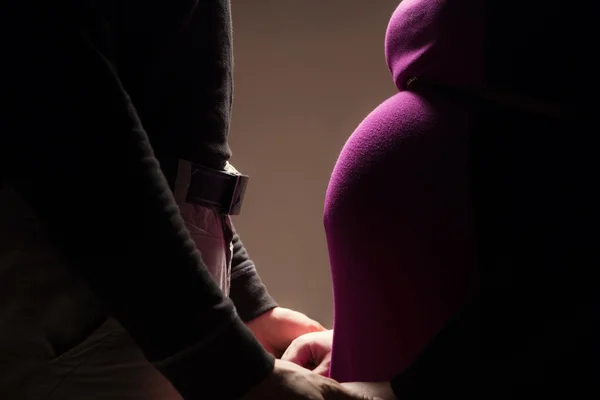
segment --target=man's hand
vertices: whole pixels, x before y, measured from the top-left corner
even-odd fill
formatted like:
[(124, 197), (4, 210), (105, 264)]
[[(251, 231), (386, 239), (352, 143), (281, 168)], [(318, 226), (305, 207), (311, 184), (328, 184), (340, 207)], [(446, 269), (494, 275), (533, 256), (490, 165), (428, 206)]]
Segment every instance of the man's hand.
[(362, 393), (368, 396), (370, 396), (384, 400), (397, 400), (397, 399), (392, 390), (390, 382), (352, 382), (348, 383), (342, 383), (342, 386), (356, 393)]
[(333, 337), (333, 329), (328, 331), (316, 332), (303, 335), (294, 340), (283, 355), (281, 360), (289, 361), (311, 370), (316, 373), (323, 376), (329, 376), (329, 372), (331, 360), (331, 356)]
[(292, 341), (298, 337), (307, 333), (326, 330), (322, 325), (303, 314), (292, 310), (280, 307), (277, 307), (268, 312), (247, 323), (248, 327), (267, 351), (277, 357), (281, 357)]
[(276, 360), (275, 367), (272, 374), (268, 378), (245, 395), (241, 400), (388, 400), (367, 395), (361, 392), (359, 388), (346, 388), (333, 380), (316, 374), (300, 367), (292, 363)]

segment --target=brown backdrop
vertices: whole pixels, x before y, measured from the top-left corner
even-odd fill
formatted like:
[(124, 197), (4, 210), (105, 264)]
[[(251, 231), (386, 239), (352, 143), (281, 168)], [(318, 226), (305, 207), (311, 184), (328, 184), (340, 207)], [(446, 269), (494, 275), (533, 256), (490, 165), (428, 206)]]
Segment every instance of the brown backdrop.
[(341, 148), (358, 123), (383, 100), (395, 92), (392, 80), (385, 64), (383, 46), (388, 20), (399, 0), (233, 0), (235, 71), (235, 94), (231, 140), (234, 165), (252, 177), (243, 212), (234, 222), (271, 293), (281, 304), (305, 312), (330, 327), (332, 320), (331, 283), (326, 245), (322, 223), (323, 201), (330, 174)]

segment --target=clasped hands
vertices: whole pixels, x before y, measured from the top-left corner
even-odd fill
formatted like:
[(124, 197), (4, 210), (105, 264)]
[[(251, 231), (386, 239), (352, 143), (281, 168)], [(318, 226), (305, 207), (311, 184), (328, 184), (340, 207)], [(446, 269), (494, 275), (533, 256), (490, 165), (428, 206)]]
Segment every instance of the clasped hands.
[[(340, 383), (328, 378), (333, 338), (333, 330), (327, 330), (320, 324), (301, 313), (281, 307), (277, 307), (246, 324), (265, 349), (277, 358), (273, 379), (278, 383), (271, 383), (264, 388), (259, 387), (245, 398), (249, 400), (277, 398), (281, 400), (291, 399), (354, 400), (396, 400), (388, 382), (370, 383), (362, 382)], [(281, 391), (273, 390), (273, 386), (288, 385), (299, 387)]]

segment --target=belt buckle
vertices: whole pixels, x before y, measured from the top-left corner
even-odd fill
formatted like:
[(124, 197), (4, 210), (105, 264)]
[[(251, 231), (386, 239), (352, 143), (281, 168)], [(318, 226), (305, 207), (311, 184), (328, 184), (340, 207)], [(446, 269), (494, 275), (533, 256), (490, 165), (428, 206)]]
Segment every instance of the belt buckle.
[(238, 215), (240, 214), (249, 178), (249, 177), (238, 172), (231, 164), (227, 163), (225, 167), (225, 173), (231, 176), (234, 180), (233, 184), (233, 188), (231, 196), (228, 200), (228, 204), (225, 205), (226, 209), (222, 211), (229, 215)]
[(246, 188), (248, 185), (249, 176), (245, 175), (239, 174), (232, 174), (233, 179), (235, 180), (233, 184), (233, 190), (231, 196), (227, 205), (227, 210), (222, 210), (228, 215), (239, 215), (242, 210), (242, 205), (244, 201), (244, 196), (246, 193)]
[(183, 168), (190, 171), (189, 183), (184, 194), (186, 202), (211, 207), (223, 215), (236, 215), (240, 214), (243, 201), (249, 177), (240, 173), (228, 163), (224, 169), (214, 169), (190, 162), (189, 168)]

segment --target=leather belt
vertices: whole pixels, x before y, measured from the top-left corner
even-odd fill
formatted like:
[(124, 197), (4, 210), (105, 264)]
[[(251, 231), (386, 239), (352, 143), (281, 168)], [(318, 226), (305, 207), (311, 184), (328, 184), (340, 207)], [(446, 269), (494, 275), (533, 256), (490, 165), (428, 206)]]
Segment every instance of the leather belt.
[(186, 202), (215, 208), (220, 213), (226, 215), (237, 215), (240, 213), (249, 177), (238, 172), (234, 167), (229, 164), (226, 165), (225, 170), (218, 170), (192, 163), (191, 166), (191, 177), (186, 196)]

